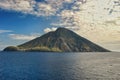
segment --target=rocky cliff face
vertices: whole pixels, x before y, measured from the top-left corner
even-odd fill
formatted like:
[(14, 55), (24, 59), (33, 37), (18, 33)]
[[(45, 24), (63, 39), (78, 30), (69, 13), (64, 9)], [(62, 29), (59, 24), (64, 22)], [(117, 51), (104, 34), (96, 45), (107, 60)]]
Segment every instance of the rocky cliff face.
[[(19, 50), (24, 51), (22, 50), (27, 51), (51, 51), (55, 52), (53, 51), (60, 52), (105, 52), (109, 51), (101, 47), (86, 39), (78, 35), (72, 31), (65, 28), (58, 28), (56, 31), (47, 33), (47, 34), (42, 35), (42, 36), (28, 42), (18, 46)], [(5, 50), (7, 51), (6, 48)], [(10, 50), (9, 48), (8, 50)]]

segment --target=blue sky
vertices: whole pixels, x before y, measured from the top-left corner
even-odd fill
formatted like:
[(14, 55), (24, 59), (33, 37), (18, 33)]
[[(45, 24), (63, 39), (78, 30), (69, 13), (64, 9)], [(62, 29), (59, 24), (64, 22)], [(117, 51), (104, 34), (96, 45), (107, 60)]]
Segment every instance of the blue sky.
[(11, 30), (17, 32), (15, 33), (20, 33), (22, 32), (24, 34), (28, 34), (32, 32), (35, 33), (43, 33), (44, 28), (49, 27), (50, 27), (50, 23), (54, 20), (56, 19), (53, 17), (51, 18), (53, 19), (49, 19), (52, 17), (45, 18), (47, 17), (38, 17), (30, 15), (23, 14), (15, 12), (9, 11), (0, 10), (0, 28), (4, 30)]
[[(52, 27), (50, 26), (50, 22), (51, 23), (57, 18), (52, 17), (52, 20), (51, 17), (39, 17), (31, 15), (24, 14), (12, 11), (10, 11), (0, 10), (0, 30), (6, 30), (6, 31), (0, 34), (0, 42), (3, 46), (5, 44), (5, 46), (12, 45), (15, 45), (23, 43), (29, 40), (29, 38), (28, 39), (12, 39), (14, 38), (10, 37), (10, 34), (15, 34), (17, 35), (15, 36), (20, 35), (18, 36), (23, 35), (27, 37), (27, 36), (31, 37), (29, 36), (35, 35), (36, 37), (41, 35), (45, 33), (44, 30), (46, 28)], [(0, 48), (4, 49), (2, 48), (4, 48), (4, 46)], [(34, 38), (30, 38), (31, 39), (35, 38), (33, 37)]]
[(55, 30), (59, 27), (64, 27), (72, 30), (81, 36), (82, 36), (104, 47), (113, 51), (120, 51), (120, 9), (119, 0), (3, 0), (1, 1), (0, 2), (0, 50), (4, 49), (7, 46), (13, 45), (17, 45), (33, 39), (40, 36), (41, 35), (50, 31), (54, 31)]
[[(44, 30), (46, 28), (50, 28), (50, 23), (54, 20), (56, 19), (53, 16), (51, 21), (49, 16), (49, 18), (42, 17), (38, 17), (30, 15), (27, 15), (15, 12), (12, 12), (0, 10), (0, 30), (6, 30), (6, 32), (1, 33), (0, 36), (0, 43), (2, 46), (0, 48), (2, 49), (7, 46), (14, 45), (18, 45), (25, 42), (35, 38), (36, 37), (38, 37), (45, 33)], [(25, 39), (21, 37), (19, 39), (15, 38), (12, 37), (15, 37), (20, 36), (23, 35), (25, 36), (23, 37), (27, 37)], [(14, 36), (10, 36), (10, 34), (17, 34)]]

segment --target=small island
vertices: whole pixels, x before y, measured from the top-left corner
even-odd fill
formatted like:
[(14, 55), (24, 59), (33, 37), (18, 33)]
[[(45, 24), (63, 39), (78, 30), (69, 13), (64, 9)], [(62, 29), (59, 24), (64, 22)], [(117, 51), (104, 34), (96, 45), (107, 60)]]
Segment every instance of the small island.
[(11, 46), (7, 47), (2, 51), (23, 51), (27, 52), (25, 51), (32, 52), (109, 52), (109, 50), (103, 48), (88, 40), (80, 36), (72, 31), (65, 28), (59, 28), (55, 31), (54, 31), (47, 33), (43, 35), (42, 36), (30, 41), (20, 45), (16, 46)]

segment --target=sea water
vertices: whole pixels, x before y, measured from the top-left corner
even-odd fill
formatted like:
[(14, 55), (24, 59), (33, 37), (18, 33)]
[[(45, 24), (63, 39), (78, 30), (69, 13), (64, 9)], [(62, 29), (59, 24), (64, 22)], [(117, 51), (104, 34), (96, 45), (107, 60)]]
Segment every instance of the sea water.
[[(97, 61), (104, 66), (104, 64), (109, 66), (115, 66), (112, 64), (115, 63), (117, 64), (116, 67), (111, 68), (111, 71), (114, 70), (113, 68), (119, 68), (116, 70), (120, 70), (120, 62), (119, 62), (120, 58), (120, 53), (82, 53), (59, 53), (35, 52), (0, 52), (0, 80), (95, 80), (100, 79), (104, 80), (115, 79), (120, 79), (120, 75), (119, 72), (113, 73), (111, 72), (111, 74), (103, 72), (97, 73), (100, 68), (102, 72), (103, 66), (102, 69), (98, 66), (97, 67), (97, 62), (94, 62), (98, 60), (103, 60), (108, 57), (108, 61), (105, 62), (107, 63), (103, 62)], [(119, 59), (119, 60), (113, 60), (113, 63), (110, 63), (109, 64), (109, 59)], [(94, 68), (98, 69), (98, 70), (97, 69), (95, 74), (94, 72)], [(113, 76), (115, 74), (118, 76)], [(92, 60), (93, 57), (93, 62)], [(93, 74), (92, 72), (93, 70)], [(115, 58), (116, 57), (118, 58)], [(88, 71), (90, 72), (87, 72)]]

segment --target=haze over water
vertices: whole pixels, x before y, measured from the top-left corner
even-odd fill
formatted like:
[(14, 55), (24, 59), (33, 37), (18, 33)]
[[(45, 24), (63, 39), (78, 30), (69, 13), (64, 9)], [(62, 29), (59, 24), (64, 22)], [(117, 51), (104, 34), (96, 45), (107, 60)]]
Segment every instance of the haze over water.
[(111, 53), (113, 52), (107, 53), (49, 53), (35, 52), (37, 53), (31, 52), (0, 52), (0, 80), (96, 80), (100, 79), (101, 80), (119, 80), (120, 78), (120, 53)]

